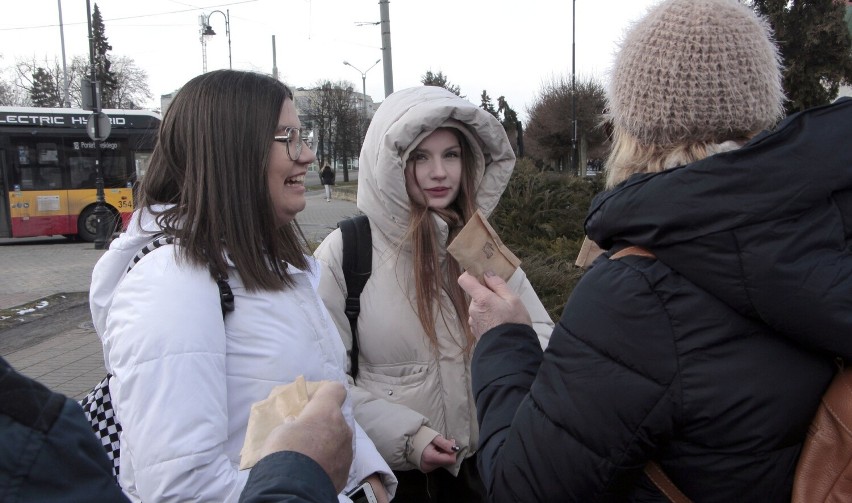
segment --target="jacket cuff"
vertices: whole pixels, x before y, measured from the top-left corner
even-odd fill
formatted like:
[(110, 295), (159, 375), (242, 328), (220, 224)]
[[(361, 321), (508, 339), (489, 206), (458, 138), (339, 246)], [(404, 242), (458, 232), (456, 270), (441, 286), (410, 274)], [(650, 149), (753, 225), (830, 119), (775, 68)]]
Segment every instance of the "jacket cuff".
[(306, 455), (292, 451), (281, 451), (269, 455), (261, 459), (251, 470), (246, 484), (240, 496), (240, 503), (261, 503), (276, 501), (320, 502), (337, 501), (337, 496), (331, 479), (318, 463)]
[(441, 434), (440, 433), (426, 426), (421, 426), (415, 435), (411, 439), (412, 450), (407, 454), (407, 460), (421, 470), (421, 465), (422, 453), (435, 437)]

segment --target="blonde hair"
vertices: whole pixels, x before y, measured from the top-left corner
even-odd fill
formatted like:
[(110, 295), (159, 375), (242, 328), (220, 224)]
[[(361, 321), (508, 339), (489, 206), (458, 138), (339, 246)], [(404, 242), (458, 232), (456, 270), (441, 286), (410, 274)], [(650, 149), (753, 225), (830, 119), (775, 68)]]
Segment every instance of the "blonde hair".
[(702, 141), (669, 145), (643, 144), (616, 124), (613, 133), (613, 141), (611, 150), (605, 165), (606, 175), (606, 188), (611, 188), (627, 179), (632, 175), (642, 173), (653, 173), (694, 162), (715, 154), (737, 149), (754, 134), (719, 142), (711, 141)]
[[(455, 280), (462, 272), (462, 268), (450, 254), (445, 255), (446, 270), (442, 272), (439, 257), (439, 249), (444, 248), (457, 234), (476, 211), (475, 192), (476, 162), (468, 141), (462, 133), (454, 128), (446, 128), (453, 132), (458, 140), (461, 148), (462, 169), (460, 190), (454, 202), (445, 209), (436, 209), (430, 208), (410, 197), (410, 215), (408, 229), (406, 236), (412, 251), (413, 273), (416, 298), (416, 308), (420, 322), (432, 346), (436, 348), (438, 344), (435, 326), (436, 315), (435, 310), (436, 299), (440, 302), (442, 292), (446, 292), (451, 302), (464, 333), (464, 343), (463, 350), (468, 356), (475, 340), (466, 321), (468, 317), (468, 298)], [(447, 242), (440, 245), (436, 242), (438, 235), (435, 221), (432, 217), (433, 212), (447, 223), (449, 229)], [(443, 317), (444, 306), (441, 305), (440, 313)]]

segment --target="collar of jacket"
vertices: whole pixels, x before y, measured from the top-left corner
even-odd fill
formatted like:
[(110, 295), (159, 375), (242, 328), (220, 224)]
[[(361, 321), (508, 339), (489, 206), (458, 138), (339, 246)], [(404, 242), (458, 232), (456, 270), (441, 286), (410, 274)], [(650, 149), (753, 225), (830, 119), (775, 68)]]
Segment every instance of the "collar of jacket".
[(831, 104), (810, 109), (788, 117), (773, 131), (760, 134), (738, 150), (715, 155), (694, 163), (653, 174), (635, 175), (620, 185), (595, 197), (585, 223), (588, 236), (606, 250), (619, 241), (645, 246), (654, 245), (668, 246), (718, 232), (769, 221), (799, 213), (836, 191), (852, 189), (852, 149), (837, 147), (848, 143), (848, 132), (852, 130), (852, 99), (844, 98)]

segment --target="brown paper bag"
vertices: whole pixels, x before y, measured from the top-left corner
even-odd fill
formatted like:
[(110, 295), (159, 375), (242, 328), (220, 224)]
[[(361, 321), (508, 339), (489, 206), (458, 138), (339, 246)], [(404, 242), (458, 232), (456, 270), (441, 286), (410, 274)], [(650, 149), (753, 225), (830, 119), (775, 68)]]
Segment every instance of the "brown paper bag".
[(267, 399), (254, 403), (251, 408), (244, 445), (241, 450), (240, 470), (251, 468), (261, 459), (260, 455), (264, 442), (272, 430), (284, 423), (285, 418), (289, 416), (298, 416), (305, 406), (310, 398), (323, 381), (306, 382), (303, 376), (299, 376), (293, 383), (273, 388)]
[(593, 241), (586, 236), (582, 244), (576, 260), (575, 261), (575, 265), (582, 268), (588, 268), (596, 258), (605, 252)]
[(475, 276), (481, 283), (485, 271), (491, 270), (507, 282), (521, 262), (502, 242), (496, 232), (490, 225), (479, 209), (476, 212), (449, 245), (447, 250), (467, 272)]

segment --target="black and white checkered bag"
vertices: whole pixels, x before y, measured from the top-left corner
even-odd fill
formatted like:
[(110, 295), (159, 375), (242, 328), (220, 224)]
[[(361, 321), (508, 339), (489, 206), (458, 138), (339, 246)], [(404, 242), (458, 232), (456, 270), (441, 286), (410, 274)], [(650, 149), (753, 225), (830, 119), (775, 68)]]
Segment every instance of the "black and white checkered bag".
[(95, 434), (100, 440), (112, 464), (113, 475), (117, 478), (119, 474), (120, 462), (120, 441), (122, 428), (115, 417), (109, 387), (109, 379), (113, 376), (109, 374), (94, 387), (80, 403), (86, 416), (90, 423)]
[[(95, 434), (100, 440), (112, 465), (113, 474), (117, 478), (119, 474), (120, 464), (120, 441), (122, 428), (115, 417), (109, 387), (109, 381), (113, 375), (108, 375), (94, 387), (80, 403), (88, 420)], [(134, 257), (127, 269), (128, 273), (144, 256), (162, 246), (174, 243), (174, 237), (157, 234), (154, 239), (141, 249)]]
[[(113, 474), (117, 478), (119, 474), (120, 462), (120, 441), (122, 429), (114, 414), (109, 386), (109, 381), (113, 375), (109, 374), (94, 387), (80, 403), (86, 416), (90, 423), (95, 434), (100, 440), (113, 466)], [(229, 312), (234, 311), (234, 297), (228, 282), (228, 276), (213, 274), (218, 286), (221, 308), (223, 317)], [(144, 247), (136, 254), (127, 268), (127, 273), (147, 254), (163, 246), (173, 244), (176, 239), (172, 236), (167, 236), (163, 234), (157, 234), (152, 241)]]

